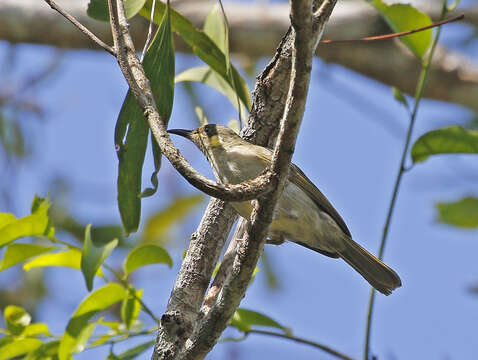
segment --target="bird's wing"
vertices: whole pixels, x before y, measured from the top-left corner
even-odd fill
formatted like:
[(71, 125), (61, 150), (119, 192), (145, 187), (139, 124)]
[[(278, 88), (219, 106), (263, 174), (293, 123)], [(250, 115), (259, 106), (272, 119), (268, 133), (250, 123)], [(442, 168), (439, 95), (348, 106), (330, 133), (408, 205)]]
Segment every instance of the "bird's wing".
[(289, 175), (289, 180), (295, 184), (309, 196), (316, 204), (319, 208), (327, 213), (339, 226), (344, 233), (350, 237), (352, 236), (347, 226), (342, 218), (325, 196), (322, 193), (307, 177), (302, 171), (299, 167), (291, 163)]

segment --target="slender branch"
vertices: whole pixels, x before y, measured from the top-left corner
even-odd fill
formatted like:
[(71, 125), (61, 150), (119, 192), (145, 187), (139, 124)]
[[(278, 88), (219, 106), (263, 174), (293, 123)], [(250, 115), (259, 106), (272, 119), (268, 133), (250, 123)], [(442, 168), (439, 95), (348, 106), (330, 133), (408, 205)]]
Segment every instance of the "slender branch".
[(116, 56), (115, 50), (110, 46), (105, 43), (101, 40), (93, 33), (89, 30), (71, 15), (60, 7), (55, 1), (51, 0), (44, 0), (50, 7), (58, 12), (68, 20), (75, 26), (84, 34), (99, 46), (111, 54), (111, 55)]
[[(379, 259), (383, 259), (384, 252), (393, 213), (403, 175), (406, 171), (405, 163), (416, 118), (419, 106), (428, 78), (431, 63), (439, 37), (441, 28), (439, 26), (433, 39), (430, 50), (422, 64), (422, 69), (419, 77), (415, 94), (415, 102), (411, 115), (405, 142), (402, 153), (399, 167), (386, 219), (383, 230), (378, 256)], [(370, 352), (370, 343), (372, 320), (375, 298), (375, 289), (371, 288), (368, 307), (364, 351), (363, 356), (364, 360), (368, 360)], [(443, 7), (440, 19), (443, 19), (447, 11), (446, 4), (446, 0), (444, 0)]]
[(111, 25), (115, 47), (117, 51), (117, 59), (123, 73), (138, 104), (141, 108), (149, 123), (152, 132), (162, 152), (176, 169), (191, 184), (208, 195), (227, 201), (242, 201), (255, 199), (260, 195), (270, 191), (276, 186), (270, 170), (254, 179), (235, 185), (217, 183), (203, 176), (192, 167), (173, 144), (167, 132), (164, 120), (159, 115), (148, 80), (136, 54), (129, 30), (129, 26), (124, 11), (123, 2), (116, 0), (109, 0)]
[(257, 334), (277, 337), (308, 345), (323, 350), (329, 354), (341, 359), (346, 360), (354, 360), (354, 359), (344, 354), (325, 345), (305, 339), (286, 334), (263, 330), (252, 329), (247, 332), (246, 335), (253, 334)]

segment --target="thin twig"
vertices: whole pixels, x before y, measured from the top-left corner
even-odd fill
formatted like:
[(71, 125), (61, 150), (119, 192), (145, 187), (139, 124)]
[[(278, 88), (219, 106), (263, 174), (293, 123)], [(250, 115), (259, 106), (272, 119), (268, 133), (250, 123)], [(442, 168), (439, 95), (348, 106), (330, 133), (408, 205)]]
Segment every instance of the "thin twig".
[(114, 43), (117, 50), (117, 60), (135, 98), (147, 119), (152, 132), (162, 152), (181, 175), (191, 184), (208, 195), (227, 201), (240, 201), (251, 200), (275, 188), (275, 183), (271, 172), (267, 171), (255, 179), (234, 185), (218, 183), (207, 178), (196, 171), (182, 155), (172, 142), (167, 132), (166, 126), (157, 109), (149, 82), (136, 54), (129, 30), (128, 22), (124, 13), (123, 2), (116, 0), (108, 0), (110, 8), (110, 16)]
[[(441, 27), (439, 27), (433, 39), (430, 50), (422, 65), (422, 69), (420, 73), (415, 94), (415, 101), (413, 110), (411, 114), (409, 125), (398, 171), (385, 223), (383, 230), (378, 256), (379, 259), (383, 259), (386, 242), (393, 213), (402, 178), (406, 170), (405, 163), (412, 134), (419, 106), (427, 81), (432, 58), (438, 41)], [(375, 299), (375, 289), (371, 288), (368, 307), (364, 351), (363, 356), (364, 360), (368, 360), (370, 352), (370, 343), (372, 319)], [(446, 4), (446, 0), (444, 0), (444, 3), (440, 19), (443, 19), (447, 11)]]
[(367, 42), (381, 40), (386, 40), (395, 38), (409, 35), (443, 25), (453, 22), (463, 20), (466, 15), (462, 14), (451, 18), (439, 21), (430, 25), (407, 31), (382, 35), (372, 36), (362, 38), (358, 39), (347, 39), (327, 40), (323, 40), (319, 43), (324, 44), (338, 43), (361, 42)]
[(116, 53), (113, 48), (105, 43), (83, 25), (71, 15), (59, 6), (55, 1), (51, 0), (44, 0), (50, 7), (58, 12), (68, 20), (80, 30), (84, 34), (94, 42), (112, 55), (116, 57)]
[(354, 359), (344, 354), (325, 345), (315, 342), (302, 338), (286, 334), (263, 330), (252, 329), (247, 332), (246, 335), (253, 334), (258, 334), (272, 336), (290, 340), (300, 343), (308, 345), (323, 350), (329, 354), (344, 360), (354, 360)]
[(152, 0), (152, 4), (150, 16), (150, 20), (148, 30), (147, 38), (144, 45), (140, 60), (141, 63), (143, 63), (144, 57), (147, 51), (152, 38), (153, 28), (154, 18), (154, 14), (155, 10), (156, 0)]

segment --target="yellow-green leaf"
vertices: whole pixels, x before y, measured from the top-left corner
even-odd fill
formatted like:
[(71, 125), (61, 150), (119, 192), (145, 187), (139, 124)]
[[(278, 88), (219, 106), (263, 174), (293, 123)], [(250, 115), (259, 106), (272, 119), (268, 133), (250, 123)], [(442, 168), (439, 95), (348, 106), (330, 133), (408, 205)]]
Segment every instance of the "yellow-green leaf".
[[(81, 270), (81, 250), (74, 248), (72, 248), (65, 251), (58, 252), (41, 255), (23, 265), (23, 269), (26, 271), (36, 267), (48, 267), (53, 266), (68, 267), (74, 269)], [(100, 267), (97, 272), (97, 276), (103, 276), (103, 274)]]
[(32, 338), (10, 338), (0, 344), (0, 360), (12, 359), (17, 357), (28, 353), (38, 348), (42, 345), (42, 341), (38, 339)]
[(58, 359), (57, 355), (58, 353), (58, 349), (60, 341), (58, 340), (53, 340), (55, 341), (48, 342), (41, 345), (41, 346), (30, 352), (28, 354), (24, 359), (25, 360), (53, 360)]
[(459, 227), (467, 228), (471, 229), (478, 228), (478, 198), (469, 196), (455, 202), (441, 202), (436, 204), (437, 209), (439, 214), (438, 221), (447, 224)]
[(478, 131), (468, 130), (460, 126), (452, 126), (449, 127), (433, 130), (421, 136), (414, 144), (411, 150), (412, 158), (414, 162), (420, 162), (426, 160), (430, 155), (447, 154), (478, 154)]
[(44, 246), (32, 244), (14, 243), (7, 246), (4, 256), (0, 265), (0, 272), (10, 267), (18, 264), (30, 258), (49, 252), (59, 248), (54, 246)]
[(234, 327), (243, 332), (248, 332), (252, 326), (257, 326), (272, 327), (277, 328), (287, 333), (288, 329), (277, 322), (271, 318), (265, 315), (255, 311), (240, 308), (236, 310), (231, 321), (230, 325)]
[(0, 213), (0, 230), (5, 226), (12, 222), (16, 220), (16, 218), (13, 214), (9, 213)]
[(147, 244), (134, 248), (128, 255), (123, 266), (124, 270), (125, 276), (127, 276), (134, 271), (139, 268), (147, 265), (164, 263), (168, 264), (170, 268), (172, 265), (172, 260), (167, 251), (163, 248), (159, 246), (151, 244)]
[[(87, 13), (91, 18), (101, 21), (109, 22), (109, 12), (107, 0), (90, 0), (88, 4)], [(146, 0), (123, 0), (126, 16), (128, 18), (130, 18), (137, 14), (142, 7), (143, 7)]]
[(91, 225), (87, 225), (85, 232), (84, 245), (82, 252), (81, 261), (81, 269), (84, 276), (88, 291), (92, 291), (94, 277), (106, 258), (114, 249), (118, 245), (118, 240), (114, 239), (108, 243), (104, 245), (96, 246), (95, 245), (91, 237)]
[(146, 222), (143, 235), (143, 241), (148, 242), (159, 241), (163, 240), (162, 237), (164, 237), (168, 229), (173, 225), (181, 221), (204, 200), (204, 196), (198, 193), (197, 195), (187, 196), (177, 198), (164, 209), (157, 213), (152, 215)]
[(106, 309), (112, 305), (124, 299), (127, 295), (127, 291), (121, 286), (115, 283), (109, 283), (93, 292), (84, 299), (70, 319), (61, 341), (58, 354), (60, 360), (68, 360), (73, 352), (80, 350), (93, 330), (95, 323), (87, 323), (91, 318), (98, 313)]
[[(370, 2), (381, 14), (394, 32), (400, 32), (412, 30), (430, 25), (432, 24), (430, 17), (426, 14), (418, 10), (409, 4), (397, 4), (387, 5), (381, 0), (374, 0)], [(409, 35), (400, 37), (400, 40), (420, 59), (422, 59), (429, 49), (432, 42), (432, 30), (430, 29)]]

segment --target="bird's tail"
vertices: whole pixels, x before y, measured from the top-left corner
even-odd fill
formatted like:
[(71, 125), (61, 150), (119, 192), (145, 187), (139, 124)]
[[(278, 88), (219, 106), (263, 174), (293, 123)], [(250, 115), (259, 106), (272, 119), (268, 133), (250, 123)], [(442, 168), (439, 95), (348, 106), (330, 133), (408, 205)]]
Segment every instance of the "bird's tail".
[(344, 248), (339, 253), (340, 257), (342, 258), (365, 278), (369, 282), (371, 286), (385, 295), (389, 295), (396, 288), (402, 286), (400, 278), (396, 273), (396, 272), (386, 265), (380, 260), (347, 236), (344, 236)]

